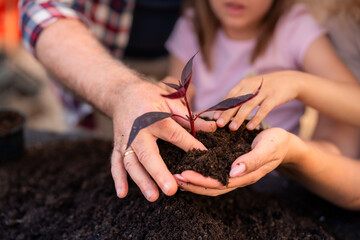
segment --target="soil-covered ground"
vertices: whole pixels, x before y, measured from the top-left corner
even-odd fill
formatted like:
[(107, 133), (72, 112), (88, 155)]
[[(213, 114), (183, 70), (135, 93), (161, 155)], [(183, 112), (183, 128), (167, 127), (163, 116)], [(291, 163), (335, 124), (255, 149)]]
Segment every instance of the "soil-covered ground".
[(0, 136), (6, 136), (9, 132), (10, 131), (16, 127), (17, 127), (23, 123), (24, 119), (22, 116), (15, 112), (2, 110), (4, 111), (0, 111)]
[(47, 144), (28, 150), (21, 161), (0, 164), (0, 239), (333, 239), (338, 237), (330, 228), (316, 217), (281, 198), (257, 190), (249, 187), (240, 189), (219, 197), (207, 197), (180, 191), (174, 196), (168, 197), (163, 195), (154, 203), (147, 202), (135, 185), (131, 182), (128, 196), (123, 200), (116, 197), (110, 170), (111, 143), (98, 140), (80, 140)]

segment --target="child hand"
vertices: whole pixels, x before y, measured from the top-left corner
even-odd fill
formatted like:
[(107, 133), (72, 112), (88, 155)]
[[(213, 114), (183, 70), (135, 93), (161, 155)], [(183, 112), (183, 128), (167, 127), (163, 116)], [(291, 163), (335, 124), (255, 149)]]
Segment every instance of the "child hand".
[[(180, 188), (198, 194), (212, 196), (217, 196), (229, 192), (238, 188), (250, 185), (256, 182), (270, 172), (277, 168), (281, 164), (287, 164), (295, 149), (300, 144), (294, 144), (293, 135), (282, 129), (278, 128), (272, 128), (263, 131), (256, 137), (252, 145), (252, 150), (248, 153), (244, 154), (234, 161), (230, 174), (229, 184), (224, 186), (216, 180), (202, 175), (193, 171), (185, 171), (179, 176), (178, 174), (174, 176)], [(241, 163), (244, 167), (242, 173), (236, 170)]]
[(301, 73), (294, 71), (282, 71), (249, 78), (243, 80), (232, 89), (225, 98), (235, 97), (241, 95), (255, 92), (263, 80), (263, 84), (258, 95), (249, 101), (236, 108), (231, 109), (224, 111), (219, 111), (214, 114), (214, 119), (217, 120), (217, 124), (219, 127), (223, 127), (233, 118), (229, 128), (234, 131), (238, 129), (246, 118), (251, 112), (254, 109), (259, 105), (260, 106), (255, 115), (247, 124), (247, 128), (250, 130), (254, 129), (266, 116), (272, 109), (298, 97), (299, 93), (299, 86), (301, 82)]

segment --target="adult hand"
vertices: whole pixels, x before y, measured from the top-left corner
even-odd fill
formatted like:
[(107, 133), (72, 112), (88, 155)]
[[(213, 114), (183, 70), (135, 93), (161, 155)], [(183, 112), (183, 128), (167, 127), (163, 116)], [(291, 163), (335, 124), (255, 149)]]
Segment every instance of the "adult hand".
[[(135, 119), (139, 116), (147, 112), (156, 111), (169, 112), (185, 116), (187, 112), (186, 108), (177, 100), (169, 100), (160, 96), (166, 92), (164, 90), (153, 84), (143, 81), (136, 81), (136, 82), (128, 84), (122, 89), (120, 94), (112, 98), (113, 101), (119, 103), (119, 106), (114, 105), (113, 109), (114, 139), (114, 148), (111, 160), (111, 170), (115, 185), (118, 197), (124, 198), (128, 193), (127, 175), (126, 171), (138, 186), (146, 198), (150, 201), (154, 201), (160, 196), (156, 183), (166, 195), (173, 195), (177, 190), (177, 185), (174, 178), (167, 168), (160, 155), (156, 140), (160, 138), (173, 144), (186, 151), (195, 148), (205, 150), (204, 145), (197, 140), (181, 126), (190, 127), (188, 122), (178, 118), (162, 120), (140, 131), (131, 146), (134, 152), (125, 156), (126, 146), (131, 128)], [(199, 119), (195, 123), (196, 130), (211, 131), (215, 131), (216, 127), (215, 122), (208, 122)]]
[[(204, 149), (204, 146), (172, 119), (165, 119), (141, 131), (131, 146), (135, 152), (124, 157), (125, 149), (130, 131), (135, 119), (146, 112), (153, 111), (163, 111), (186, 115), (187, 113), (180, 101), (163, 99), (159, 94), (166, 92), (155, 85), (141, 80), (137, 74), (120, 62), (114, 59), (103, 47), (85, 25), (75, 19), (59, 19), (45, 28), (36, 43), (36, 56), (53, 75), (65, 85), (113, 119), (114, 129), (114, 148), (111, 161), (111, 169), (118, 197), (125, 197), (128, 191), (127, 178), (127, 171), (150, 202), (158, 198), (158, 190), (152, 178), (167, 195), (175, 194), (177, 187), (176, 182), (166, 167), (160, 156), (156, 143), (156, 138), (161, 138), (178, 146), (186, 151), (192, 148)], [(195, 123), (198, 130), (216, 130), (216, 122), (207, 122), (199, 120)], [(175, 119), (182, 124), (187, 125), (180, 119)]]
[(247, 128), (250, 130), (254, 129), (266, 116), (272, 109), (293, 99), (297, 98), (298, 94), (300, 81), (301, 77), (300, 73), (293, 71), (285, 71), (281, 72), (277, 72), (244, 79), (231, 90), (226, 97), (227, 98), (234, 97), (254, 92), (260, 85), (263, 80), (263, 84), (261, 89), (256, 97), (236, 108), (228, 109), (230, 110), (216, 112), (213, 119), (217, 120), (217, 124), (219, 127), (223, 127), (233, 118), (229, 126), (230, 129), (234, 131), (238, 129), (246, 118), (251, 112), (254, 109), (259, 105), (260, 106), (255, 115), (247, 124)]
[(223, 194), (236, 189), (237, 188), (253, 184), (270, 172), (275, 169), (281, 164), (286, 164), (292, 156), (290, 154), (289, 150), (290, 146), (294, 146), (293, 142), (297, 140), (297, 137), (280, 128), (272, 128), (263, 131), (255, 138), (252, 144), (252, 150), (236, 159), (232, 165), (229, 182), (228, 186), (224, 186), (216, 180), (202, 175), (193, 171), (185, 171), (179, 175), (175, 175), (177, 182), (182, 189), (195, 193), (204, 195), (215, 196)]

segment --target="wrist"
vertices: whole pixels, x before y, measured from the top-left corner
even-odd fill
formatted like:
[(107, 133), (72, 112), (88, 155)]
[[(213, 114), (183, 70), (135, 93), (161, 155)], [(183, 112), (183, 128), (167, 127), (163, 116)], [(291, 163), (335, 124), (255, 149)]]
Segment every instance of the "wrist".
[(60, 82), (110, 117), (112, 117), (115, 104), (119, 105), (121, 101), (121, 95), (119, 95), (128, 85), (137, 81), (141, 81), (140, 77), (135, 73), (110, 55), (109, 53), (83, 24), (76, 20), (60, 19), (47, 27), (40, 35), (36, 45), (36, 53), (39, 59), (44, 65)]
[(287, 168), (298, 168), (299, 166), (304, 160), (309, 152), (309, 146), (302, 139), (295, 135), (290, 133), (289, 140), (288, 150), (282, 163), (282, 167), (283, 166)]
[(306, 97), (306, 94), (308, 90), (307, 88), (309, 80), (308, 75), (308, 74), (303, 72), (297, 71), (291, 71), (293, 75), (296, 82), (297, 91), (297, 95), (296, 97), (299, 101), (303, 102)]
[(98, 93), (96, 99), (89, 100), (102, 111), (107, 115), (112, 118), (114, 113), (115, 109), (119, 107), (120, 103), (127, 93), (129, 88), (131, 88), (134, 84), (138, 84), (144, 81), (137, 73), (130, 69), (129, 69), (121, 63), (115, 60), (114, 59), (114, 63), (108, 65), (102, 69), (103, 75), (102, 79), (99, 79), (99, 83), (96, 89), (97, 93)]

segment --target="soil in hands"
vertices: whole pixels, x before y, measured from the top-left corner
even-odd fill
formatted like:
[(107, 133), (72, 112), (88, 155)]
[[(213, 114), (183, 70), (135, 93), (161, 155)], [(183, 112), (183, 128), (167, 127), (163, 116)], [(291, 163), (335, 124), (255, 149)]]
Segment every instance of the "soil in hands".
[(8, 111), (0, 111), (0, 135), (5, 136), (12, 130), (22, 124), (24, 120), (22, 116), (14, 112)]
[(186, 170), (193, 170), (202, 174), (202, 175), (216, 179), (224, 185), (228, 184), (230, 168), (233, 162), (240, 156), (250, 151), (251, 149), (251, 143), (260, 131), (256, 129), (252, 131), (247, 130), (245, 126), (246, 122), (242, 124), (238, 131), (230, 131), (228, 127), (218, 128), (216, 132), (212, 133), (206, 132), (198, 132), (196, 138), (205, 145), (208, 150), (207, 151), (195, 150), (188, 151), (187, 153), (179, 148), (167, 142), (160, 140), (158, 140), (161, 155), (172, 173), (180, 173)]
[[(44, 146), (29, 150), (22, 160), (18, 162), (0, 164), (0, 239), (192, 239), (333, 239), (332, 235), (314, 219), (281, 202), (277, 198), (255, 191), (250, 188), (242, 188), (218, 197), (201, 196), (186, 192), (178, 191), (175, 196), (168, 197), (161, 194), (159, 200), (153, 203), (148, 202), (132, 181), (129, 182), (129, 195), (123, 199), (117, 199), (110, 170), (111, 143), (97, 140), (85, 140), (83, 141), (70, 141)], [(223, 139), (219, 142), (228, 142)]]

